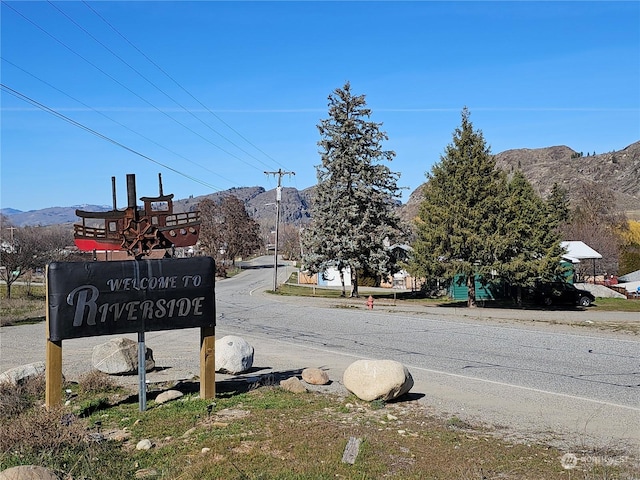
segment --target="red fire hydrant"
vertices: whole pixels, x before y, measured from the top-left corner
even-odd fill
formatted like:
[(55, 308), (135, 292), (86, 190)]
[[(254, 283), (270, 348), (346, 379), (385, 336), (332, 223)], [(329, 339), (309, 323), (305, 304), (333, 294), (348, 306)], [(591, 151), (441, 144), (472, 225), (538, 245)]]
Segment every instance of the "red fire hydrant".
[(372, 296), (370, 295), (367, 300), (367, 308), (371, 310), (373, 309), (374, 300)]

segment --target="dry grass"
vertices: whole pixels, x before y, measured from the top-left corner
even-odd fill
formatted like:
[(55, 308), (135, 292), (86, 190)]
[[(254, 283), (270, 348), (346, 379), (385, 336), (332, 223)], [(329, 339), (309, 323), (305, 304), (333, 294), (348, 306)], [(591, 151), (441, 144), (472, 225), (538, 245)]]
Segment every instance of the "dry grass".
[(40, 285), (25, 286), (27, 285), (12, 285), (12, 298), (6, 298), (6, 285), (2, 284), (0, 287), (0, 326), (5, 326), (12, 325), (23, 322), (38, 321), (44, 321), (46, 309), (44, 287)]
[(114, 392), (120, 389), (119, 385), (112, 377), (105, 373), (94, 369), (81, 376), (78, 381), (78, 387), (80, 392), (88, 395), (102, 393)]
[(43, 374), (30, 378), (16, 385), (9, 382), (0, 383), (0, 419), (7, 421), (32, 407), (42, 395), (45, 385), (45, 378)]

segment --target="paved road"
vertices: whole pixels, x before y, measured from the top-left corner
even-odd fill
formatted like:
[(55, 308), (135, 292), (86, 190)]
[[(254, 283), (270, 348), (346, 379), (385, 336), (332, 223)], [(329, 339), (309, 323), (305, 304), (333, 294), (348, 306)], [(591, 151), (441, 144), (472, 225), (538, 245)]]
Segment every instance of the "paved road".
[[(391, 358), (406, 364), (416, 381), (412, 391), (431, 413), (448, 415), (501, 428), (504, 434), (520, 438), (540, 438), (569, 446), (584, 444), (599, 448), (640, 447), (640, 343), (637, 337), (616, 335), (589, 329), (576, 332), (547, 324), (511, 322), (508, 317), (537, 316), (546, 318), (588, 314), (584, 312), (561, 312), (481, 311), (478, 318), (469, 316), (468, 311), (418, 308), (401, 311), (385, 308), (369, 311), (363, 308), (336, 308), (336, 301), (274, 296), (263, 293), (272, 285), (271, 259), (265, 259), (265, 268), (252, 268), (234, 278), (218, 282), (216, 289), (217, 320), (216, 337), (234, 333), (248, 339), (256, 349), (253, 375), (273, 371), (297, 371), (306, 367), (324, 367), (337, 387), (345, 367), (358, 358)], [(157, 365), (165, 368), (148, 376), (151, 381), (190, 378), (198, 373), (198, 332), (193, 330), (147, 333), (147, 345), (153, 349)], [(44, 325), (3, 327), (0, 371), (19, 364), (44, 358)], [(65, 341), (63, 347), (63, 370), (70, 379), (89, 368), (93, 345), (106, 341), (105, 336), (86, 339)], [(285, 267), (280, 269), (281, 276), (287, 274)], [(634, 321), (628, 315), (623, 321)]]

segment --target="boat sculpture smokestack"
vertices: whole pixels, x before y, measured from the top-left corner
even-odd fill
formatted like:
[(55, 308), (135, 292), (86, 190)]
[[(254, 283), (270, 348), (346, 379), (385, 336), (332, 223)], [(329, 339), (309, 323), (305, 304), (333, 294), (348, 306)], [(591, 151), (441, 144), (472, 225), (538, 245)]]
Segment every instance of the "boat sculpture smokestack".
[(112, 197), (113, 209), (114, 211), (117, 210), (116, 189), (116, 177), (114, 176), (112, 176)]
[(127, 182), (127, 187), (128, 207), (136, 209), (137, 204), (137, 200), (135, 180), (135, 174), (127, 174), (126, 178)]

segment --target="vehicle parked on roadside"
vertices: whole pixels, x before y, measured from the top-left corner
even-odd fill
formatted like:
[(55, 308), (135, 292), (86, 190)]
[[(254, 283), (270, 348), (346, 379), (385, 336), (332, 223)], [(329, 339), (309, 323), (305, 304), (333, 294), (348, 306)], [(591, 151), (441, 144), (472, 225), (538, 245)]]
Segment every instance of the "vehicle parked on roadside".
[(584, 307), (589, 307), (595, 300), (595, 296), (589, 291), (577, 288), (572, 284), (562, 281), (545, 282), (539, 281), (531, 290), (531, 296), (535, 302), (548, 306), (562, 304), (569, 304)]

